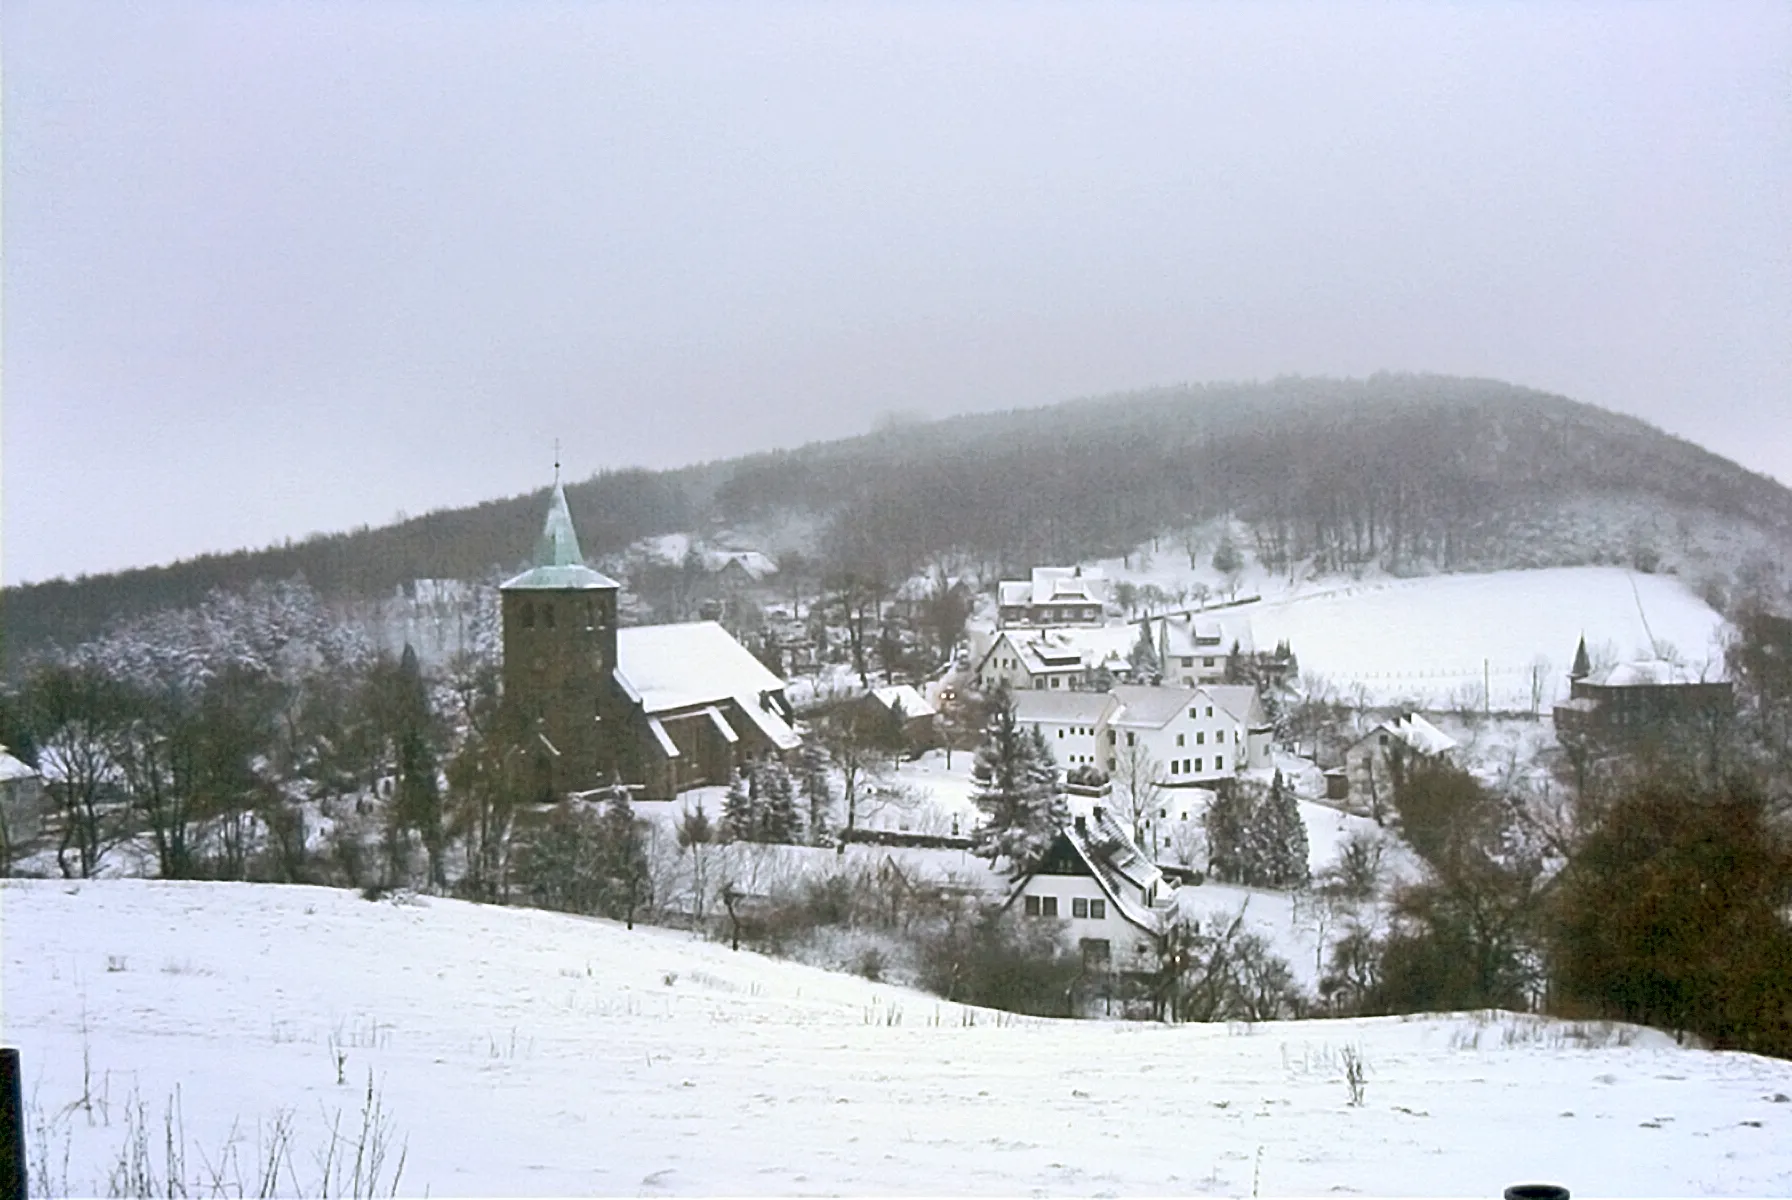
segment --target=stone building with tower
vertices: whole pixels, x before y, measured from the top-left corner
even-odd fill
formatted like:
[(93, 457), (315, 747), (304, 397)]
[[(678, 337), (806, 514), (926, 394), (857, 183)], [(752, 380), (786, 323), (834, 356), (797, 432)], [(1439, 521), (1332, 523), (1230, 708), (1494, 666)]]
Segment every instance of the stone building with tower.
[(617, 621), (618, 584), (583, 561), (563, 487), (556, 482), (532, 567), (502, 584), (503, 704), (543, 787), (561, 794), (598, 788), (620, 779), (644, 799), (670, 799), (689, 788), (727, 783), (735, 771), (760, 758), (786, 753), (801, 745), (784, 694), (785, 684), (718, 624), (705, 622), (619, 628)]

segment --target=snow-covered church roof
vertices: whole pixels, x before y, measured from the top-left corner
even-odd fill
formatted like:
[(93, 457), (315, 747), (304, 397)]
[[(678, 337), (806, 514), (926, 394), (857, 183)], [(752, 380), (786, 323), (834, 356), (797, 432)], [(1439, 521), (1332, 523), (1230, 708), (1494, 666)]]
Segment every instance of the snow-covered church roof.
[(528, 589), (564, 590), (615, 589), (619, 586), (615, 581), (584, 564), (563, 486), (555, 482), (542, 534), (538, 540), (533, 567), (501, 584), (501, 590)]
[(715, 621), (618, 628), (616, 678), (627, 693), (638, 698), (648, 717), (732, 700), (780, 749), (792, 749), (802, 743), (783, 713), (767, 699), (768, 694), (781, 692), (786, 682), (775, 675)]

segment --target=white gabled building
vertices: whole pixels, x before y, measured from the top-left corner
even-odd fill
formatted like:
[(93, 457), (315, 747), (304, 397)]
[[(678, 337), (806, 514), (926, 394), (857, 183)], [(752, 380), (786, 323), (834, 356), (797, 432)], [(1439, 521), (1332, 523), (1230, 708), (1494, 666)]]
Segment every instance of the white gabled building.
[(1115, 764), (1139, 746), (1159, 765), (1160, 783), (1174, 787), (1210, 786), (1243, 771), (1271, 764), (1272, 732), (1254, 688), (1243, 685), (1206, 685), (1192, 688), (1121, 685), (1108, 692), (1018, 691), (1013, 694), (1017, 722), (1039, 727), (1061, 770), (1089, 764), (1113, 774)]
[(1247, 657), (1255, 652), (1250, 619), (1237, 613), (1190, 613), (1157, 618), (1157, 642), (1162, 679), (1167, 684), (1178, 684), (1184, 687), (1222, 683), (1227, 679), (1234, 656)]
[(1077, 567), (1035, 567), (1029, 580), (1002, 581), (998, 585), (998, 627), (1099, 626), (1104, 620), (1104, 611), (1108, 595), (1108, 582), (1102, 570)]
[(1406, 713), (1382, 722), (1349, 746), (1344, 754), (1344, 767), (1351, 799), (1364, 802), (1374, 811), (1392, 800), (1393, 779), (1400, 766), (1425, 759), (1448, 758), (1459, 744), (1418, 713)]
[(1007, 905), (1025, 920), (1056, 920), (1064, 922), (1062, 936), (1081, 953), (1086, 971), (1106, 973), (1146, 972), (1155, 969), (1162, 911), (1168, 907), (1174, 888), (1111, 815), (1099, 808), (1062, 829), (1037, 867), (1016, 881)]

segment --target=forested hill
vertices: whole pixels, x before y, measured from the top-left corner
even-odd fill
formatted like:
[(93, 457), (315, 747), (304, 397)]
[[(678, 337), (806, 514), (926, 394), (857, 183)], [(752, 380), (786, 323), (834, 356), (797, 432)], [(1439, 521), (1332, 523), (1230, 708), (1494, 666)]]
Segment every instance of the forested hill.
[[(1363, 381), (1288, 379), (1267, 383), (1178, 387), (890, 428), (871, 435), (664, 472), (611, 471), (567, 488), (587, 555), (610, 556), (645, 535), (803, 520), (820, 531), (809, 551), (893, 576), (953, 552), (1006, 567), (1123, 553), (1147, 538), (1229, 513), (1250, 527), (1257, 556), (1338, 571), (1372, 563), (1403, 573), (1620, 560), (1703, 564), (1701, 584), (1722, 590), (1740, 570), (1761, 575), (1792, 559), (1792, 490), (1637, 420), (1497, 381), (1382, 374)], [(6, 589), (3, 617), (9, 659), (52, 641), (75, 641), (124, 616), (195, 603), (212, 588), (301, 576), (326, 596), (376, 596), (419, 577), (485, 578), (518, 565), (533, 544), (545, 496), (536, 493), (263, 550), (208, 556), (168, 566)]]

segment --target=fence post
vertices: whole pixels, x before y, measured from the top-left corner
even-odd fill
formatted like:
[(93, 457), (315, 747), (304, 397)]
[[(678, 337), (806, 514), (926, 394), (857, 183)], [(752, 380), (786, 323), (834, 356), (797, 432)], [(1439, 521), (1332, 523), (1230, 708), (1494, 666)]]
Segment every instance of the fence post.
[(0, 1195), (24, 1199), (27, 1195), (27, 1177), (19, 1052), (15, 1047), (0, 1048)]

